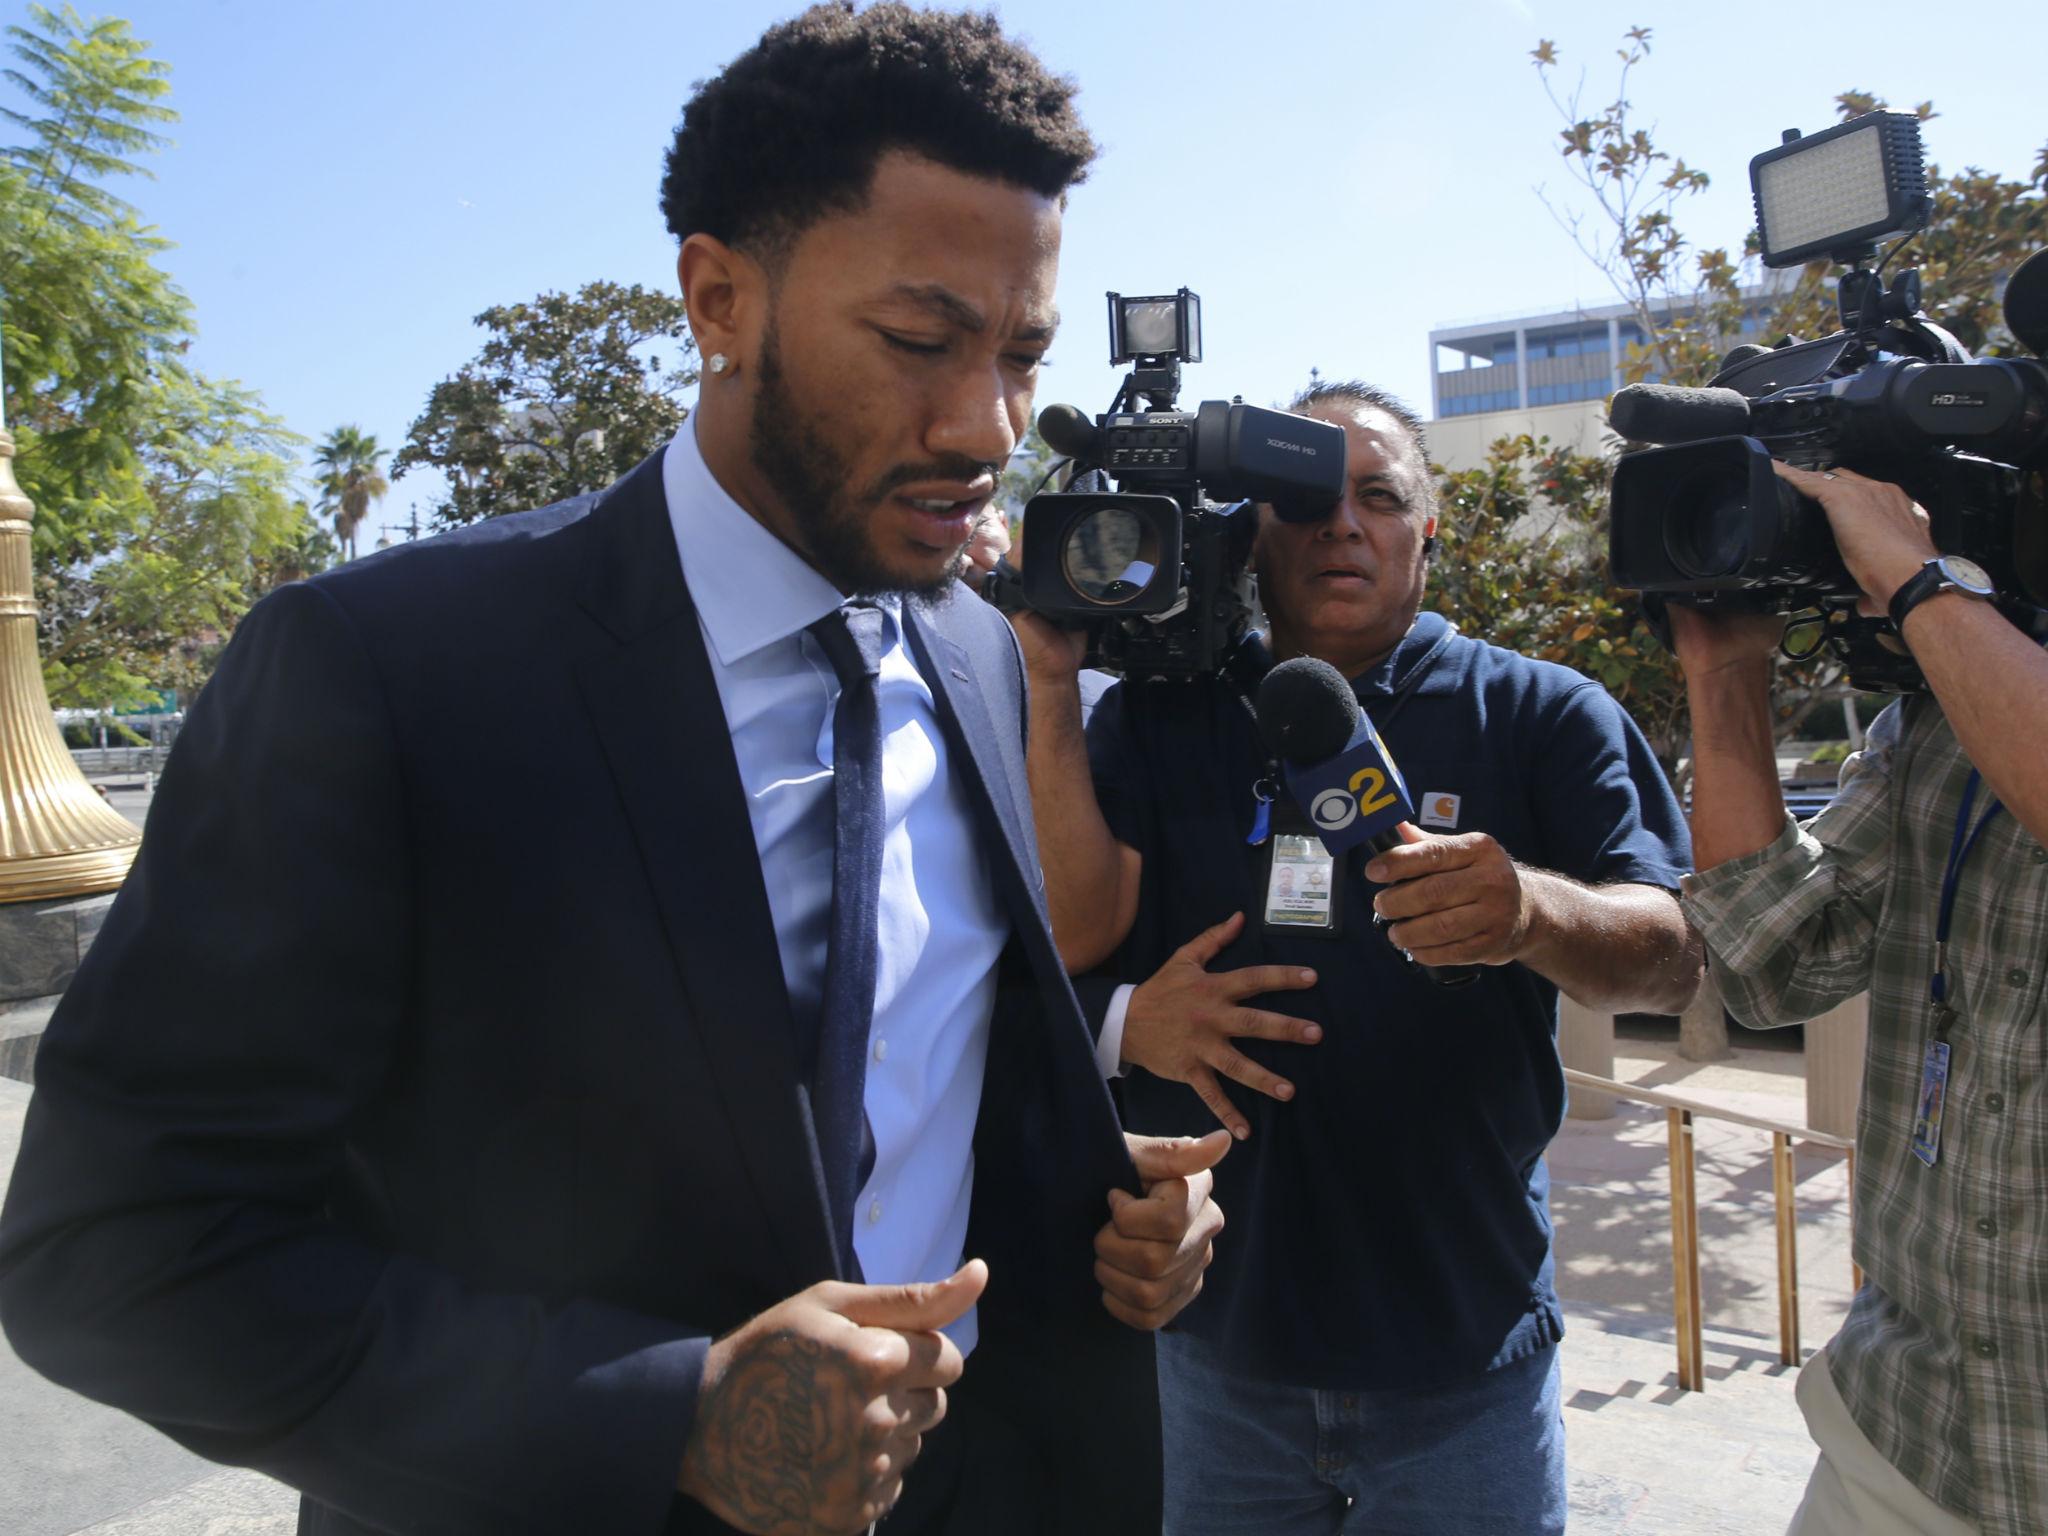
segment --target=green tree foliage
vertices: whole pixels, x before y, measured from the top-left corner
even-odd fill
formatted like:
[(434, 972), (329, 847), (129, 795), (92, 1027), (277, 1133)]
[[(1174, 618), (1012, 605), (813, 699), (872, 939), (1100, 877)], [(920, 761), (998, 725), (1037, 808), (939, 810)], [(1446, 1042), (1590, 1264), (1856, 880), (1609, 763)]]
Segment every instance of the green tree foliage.
[(490, 335), (475, 360), (434, 388), (391, 465), (394, 480), (422, 467), (440, 470), (447, 490), (431, 511), (437, 525), (452, 526), (544, 505), (601, 488), (633, 467), (675, 432), (686, 412), (678, 397), (699, 378), (681, 299), (639, 287), (595, 281), (573, 295), (545, 292), (530, 303), (488, 309), (475, 319)]
[(1440, 547), (1424, 603), (1452, 620), (1465, 632), (1524, 655), (1565, 664), (1595, 678), (1632, 714), (1673, 778), (1687, 743), (1681, 680), (1671, 656), (1637, 625), (1633, 598), (1610, 587), (1606, 577), (1607, 508), (1613, 461), (1576, 452), (1524, 434), (1495, 441), (1483, 466), (1456, 472), (1439, 467)]
[(336, 428), (315, 451), (315, 462), (319, 471), (320, 511), (332, 519), (338, 544), (345, 558), (355, 558), (358, 530), (367, 517), (372, 503), (381, 501), (390, 488), (379, 462), (385, 455), (374, 436), (351, 424)]
[[(1495, 442), (1482, 469), (1444, 477), (1447, 553), (1435, 580), (1440, 605), (1470, 631), (1575, 667), (1604, 681), (1640, 722), (1668, 769), (1676, 769), (1690, 742), (1681, 676), (1641, 620), (1635, 599), (1606, 586), (1607, 486), (1612, 467), (1521, 436)], [(1562, 123), (1559, 151), (1586, 197), (1576, 209), (1545, 201), (1584, 254), (1609, 280), (1647, 338), (1622, 360), (1623, 377), (1702, 385), (1714, 374), (1757, 297), (1756, 237), (1752, 230), (1740, 254), (1694, 245), (1678, 221), (1684, 204), (1709, 186), (1708, 174), (1659, 147), (1628, 99), (1632, 74), (1650, 57), (1651, 31), (1637, 26), (1623, 36), (1613, 97), (1598, 109), (1584, 106), (1584, 84), (1561, 96), (1554, 77), (1560, 55), (1546, 39), (1530, 55)], [(1974, 348), (2009, 344), (1994, 297), (1999, 280), (2048, 239), (2048, 148), (2026, 182), (2010, 181), (1972, 167), (1947, 178), (1931, 168), (1932, 214), (1928, 225), (1898, 257), (1922, 270), (1929, 316)], [(1771, 279), (1752, 337), (1817, 336), (1836, 330), (1832, 269), (1824, 261)], [(1793, 734), (1816, 706), (1845, 692), (1839, 666), (1827, 658), (1782, 665), (1775, 695), (1781, 740)], [(1836, 96), (1834, 107), (1844, 119), (1885, 105), (1877, 97), (1853, 89)], [(1915, 109), (1924, 120), (1935, 116), (1931, 102)]]
[(166, 688), (193, 689), (202, 683), (236, 619), (253, 602), (266, 560), (288, 548), (303, 515), (288, 493), (290, 449), (297, 441), (239, 385), (175, 373), (157, 382), (147, 419), (151, 436), (141, 450), (143, 516), (133, 522), (98, 519), (91, 548), (111, 544), (104, 558), (80, 550), (79, 557), (46, 564), (38, 578), (43, 664), (53, 700), (121, 701)]
[(336, 564), (340, 557), (339, 546), (319, 517), (303, 500), (293, 504), (291, 531), (286, 539), (273, 547), (257, 560), (250, 593), (252, 599), (266, 595), (277, 587), (321, 573)]
[(192, 328), (189, 302), (154, 261), (168, 246), (108, 184), (148, 172), (134, 159), (163, 147), (158, 128), (172, 122), (167, 69), (120, 20), (85, 21), (69, 8), (30, 8), (30, 25), (6, 29), (16, 67), (3, 75), (17, 103), (0, 114), (26, 141), (0, 149), (0, 305), (8, 423), (18, 441), (17, 475), (38, 508), (33, 556), (46, 682), (57, 705), (120, 706), (199, 680), (208, 650), (246, 610), (261, 564), (298, 533), (300, 520), (289, 497), (291, 437), (246, 388), (201, 377), (182, 362)]
[[(160, 100), (168, 92), (167, 67), (148, 57), (120, 20), (85, 25), (68, 6), (61, 14), (32, 6), (33, 28), (9, 27), (10, 50), (23, 66), (0, 72), (26, 109), (0, 107), (0, 116), (29, 139), (0, 154), (0, 294), (4, 294), (9, 420), (29, 424), (29, 397), (61, 386), (68, 405), (97, 420), (132, 402), (136, 383), (170, 352), (190, 326), (189, 305), (150, 259), (169, 245), (139, 224), (135, 210), (101, 184), (114, 178), (149, 174), (127, 156), (150, 153), (165, 143), (153, 128), (176, 117)], [(60, 454), (95, 434), (90, 424), (58, 418), (45, 429), (49, 454)]]

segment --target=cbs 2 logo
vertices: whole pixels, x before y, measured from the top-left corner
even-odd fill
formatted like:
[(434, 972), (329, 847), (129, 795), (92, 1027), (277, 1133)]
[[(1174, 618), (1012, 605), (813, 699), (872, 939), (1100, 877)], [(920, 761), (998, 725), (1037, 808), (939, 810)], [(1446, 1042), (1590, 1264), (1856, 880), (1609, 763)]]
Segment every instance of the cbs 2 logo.
[(1362, 815), (1369, 816), (1399, 803), (1397, 795), (1387, 787), (1387, 776), (1381, 769), (1366, 767), (1358, 770), (1348, 782), (1348, 791), (1331, 786), (1316, 796), (1310, 808), (1310, 815), (1319, 828), (1329, 832), (1339, 832), (1348, 827)]
[(1397, 799), (1393, 791), (1387, 788), (1387, 777), (1380, 769), (1366, 766), (1353, 775), (1349, 782), (1349, 788), (1356, 799), (1359, 813), (1368, 816), (1395, 804)]

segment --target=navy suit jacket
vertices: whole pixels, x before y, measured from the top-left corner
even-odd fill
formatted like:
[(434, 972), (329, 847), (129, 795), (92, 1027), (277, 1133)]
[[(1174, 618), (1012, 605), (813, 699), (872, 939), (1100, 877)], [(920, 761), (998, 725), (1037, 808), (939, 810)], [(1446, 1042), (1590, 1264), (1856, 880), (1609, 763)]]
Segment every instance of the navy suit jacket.
[[(775, 937), (728, 732), (670, 530), (657, 455), (605, 492), (365, 560), (274, 594), (249, 614), (195, 708), (161, 781), (138, 862), (45, 1038), (22, 1150), (0, 1232), (0, 1318), (21, 1357), (59, 1382), (133, 1412), (207, 1457), (262, 1469), (304, 1489), (303, 1531), (668, 1533), (719, 1528), (674, 1491), (708, 1339), (834, 1272), (836, 1259)], [(968, 1248), (992, 1267), (971, 1374), (1034, 1439), (1049, 1523), (1061, 1531), (1157, 1529), (1160, 1474), (1151, 1342), (1102, 1310), (1090, 1246), (1112, 1186), (1139, 1187), (1045, 917), (1023, 758), (1024, 683), (1014, 638), (996, 613), (959, 589), (907, 622), (1012, 925), (991, 1032)]]

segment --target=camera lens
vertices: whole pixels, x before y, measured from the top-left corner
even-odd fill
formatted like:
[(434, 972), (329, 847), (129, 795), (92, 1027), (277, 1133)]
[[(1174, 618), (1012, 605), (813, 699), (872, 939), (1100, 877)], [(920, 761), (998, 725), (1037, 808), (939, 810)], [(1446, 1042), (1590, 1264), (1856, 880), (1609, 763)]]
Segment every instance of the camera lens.
[(1151, 584), (1158, 562), (1157, 534), (1147, 521), (1124, 507), (1095, 508), (1075, 520), (1067, 530), (1062, 549), (1062, 568), (1067, 584), (1079, 596), (1089, 602), (1111, 607), (1130, 602)]
[(1700, 473), (1679, 488), (1665, 514), (1663, 528), (1665, 549), (1674, 567), (1689, 580), (1731, 576), (1741, 569), (1749, 554), (1748, 518), (1746, 510), (1747, 481), (1739, 460), (1702, 466)]

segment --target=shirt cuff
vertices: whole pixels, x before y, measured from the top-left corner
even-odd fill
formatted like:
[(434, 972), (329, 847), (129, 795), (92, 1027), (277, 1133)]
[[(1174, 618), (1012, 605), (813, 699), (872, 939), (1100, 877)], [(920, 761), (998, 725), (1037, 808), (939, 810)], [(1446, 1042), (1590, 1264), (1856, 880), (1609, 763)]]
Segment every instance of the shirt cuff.
[(1121, 1048), (1130, 997), (1135, 990), (1135, 984), (1120, 984), (1113, 993), (1106, 1009), (1097, 1041), (1097, 1062), (1105, 1080), (1124, 1076), (1127, 1070), (1122, 1063)]
[(1759, 886), (1770, 886), (1770, 877), (1758, 878), (1761, 872), (1772, 870), (1800, 847), (1804, 838), (1800, 824), (1788, 814), (1779, 835), (1762, 848), (1703, 870), (1680, 877), (1681, 907), (1695, 928), (1707, 937), (1727, 923), (1747, 924), (1759, 915)]

